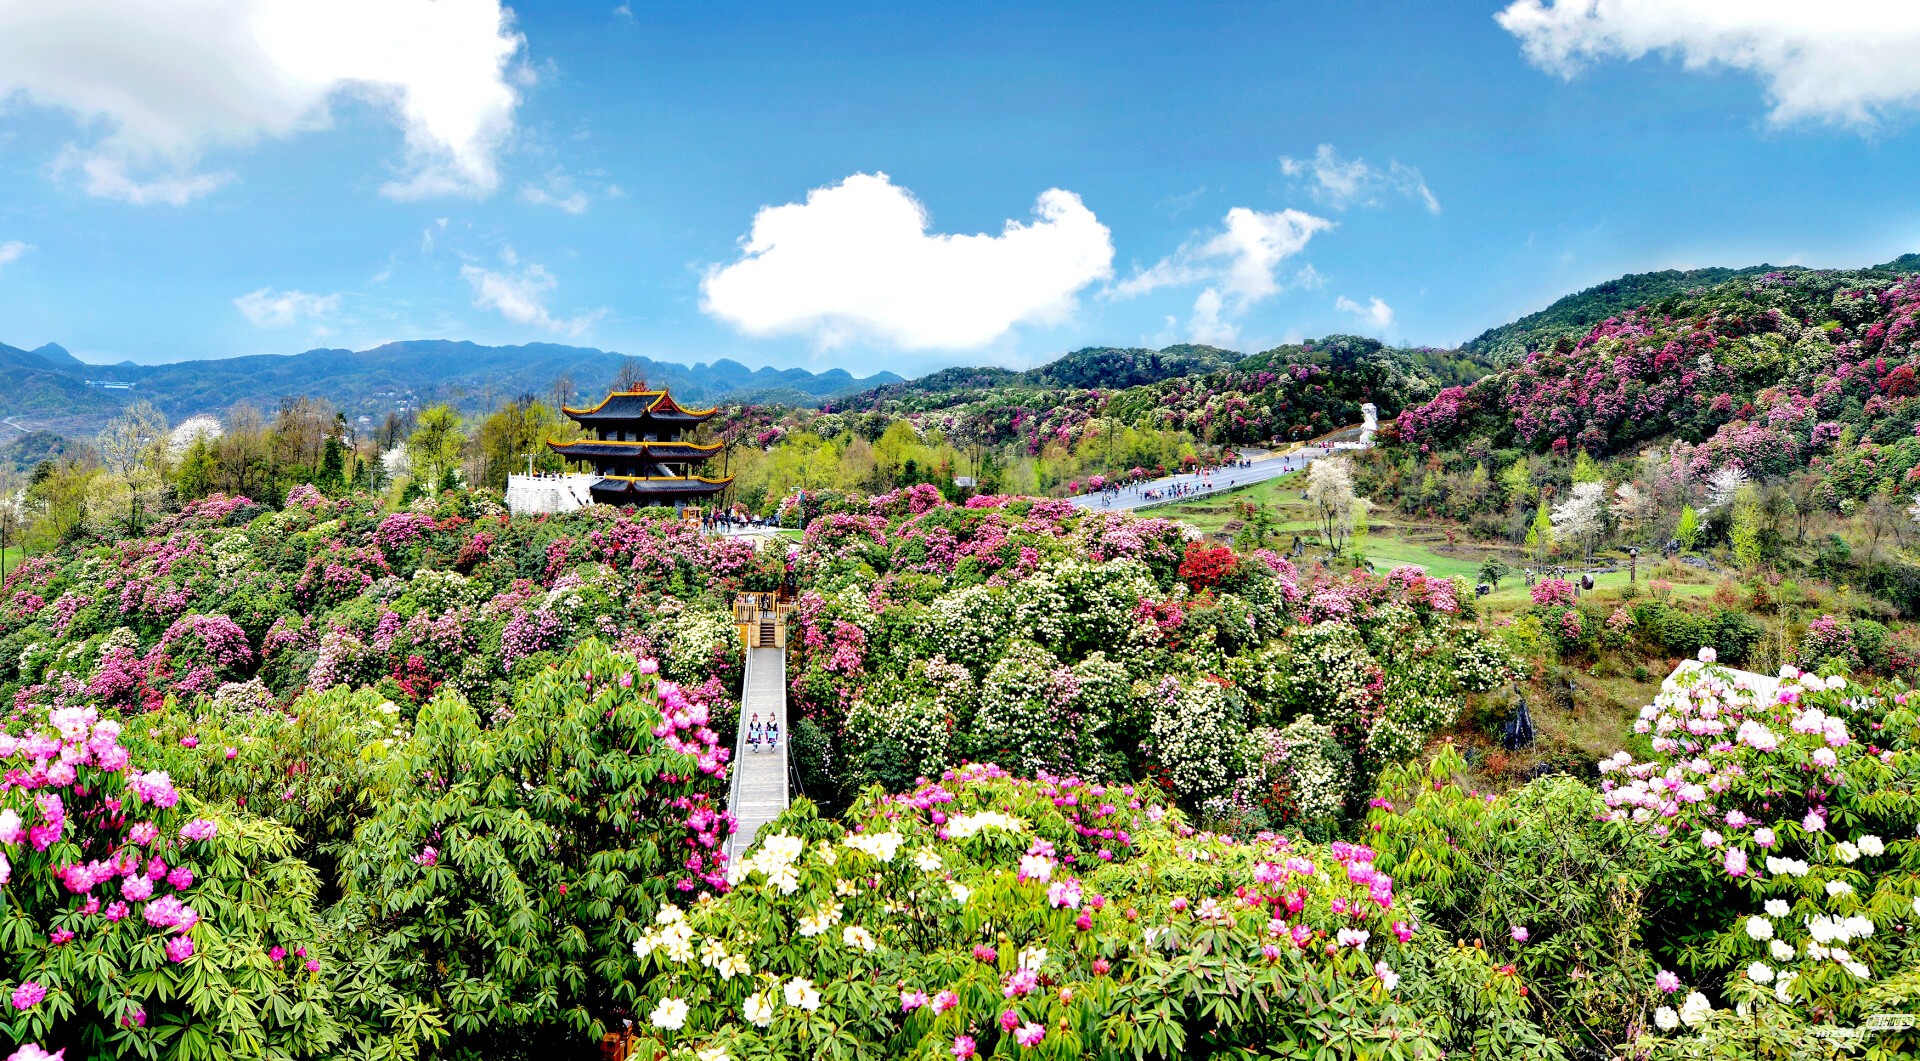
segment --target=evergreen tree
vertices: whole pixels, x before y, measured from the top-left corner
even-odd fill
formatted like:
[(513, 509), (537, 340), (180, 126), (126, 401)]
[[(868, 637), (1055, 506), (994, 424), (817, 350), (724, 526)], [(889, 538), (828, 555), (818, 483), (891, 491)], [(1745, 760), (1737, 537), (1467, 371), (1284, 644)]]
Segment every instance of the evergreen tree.
[(1553, 527), (1549, 508), (1547, 503), (1543, 498), (1539, 503), (1532, 523), (1526, 535), (1525, 548), (1536, 564), (1544, 565), (1554, 543)]
[(315, 478), (315, 485), (324, 493), (337, 496), (345, 490), (345, 451), (339, 439), (330, 435), (323, 444), (321, 462)]
[(1737, 494), (1733, 506), (1731, 528), (1729, 534), (1731, 547), (1736, 563), (1744, 570), (1750, 571), (1759, 567), (1762, 560), (1761, 535), (1761, 510), (1757, 489), (1748, 485)]
[(1502, 579), (1510, 574), (1511, 570), (1508, 565), (1495, 556), (1489, 555), (1480, 567), (1478, 573), (1480, 580), (1497, 590)]
[(183, 500), (195, 500), (206, 496), (213, 491), (213, 485), (216, 472), (216, 463), (212, 448), (206, 437), (196, 436), (183, 457), (176, 472), (175, 481), (176, 490)]
[(1702, 529), (1701, 521), (1697, 513), (1691, 505), (1684, 505), (1673, 536), (1685, 550), (1691, 550), (1700, 536)]
[(1531, 500), (1534, 492), (1529, 458), (1523, 454), (1500, 473), (1501, 486), (1510, 504), (1517, 505), (1525, 504)]

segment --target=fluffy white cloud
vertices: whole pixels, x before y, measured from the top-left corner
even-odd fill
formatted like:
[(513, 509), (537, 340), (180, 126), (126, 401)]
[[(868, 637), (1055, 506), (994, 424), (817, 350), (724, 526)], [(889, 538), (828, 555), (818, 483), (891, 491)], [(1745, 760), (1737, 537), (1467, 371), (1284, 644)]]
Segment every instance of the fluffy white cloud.
[(31, 245), (19, 240), (9, 240), (0, 243), (0, 268), (8, 265), (18, 260), (32, 249)]
[(323, 319), (338, 311), (341, 299), (340, 294), (317, 295), (296, 290), (276, 291), (269, 287), (264, 287), (234, 299), (234, 304), (252, 324), (262, 327), (277, 327), (289, 325), (301, 319)]
[(1238, 325), (1225, 319), (1225, 301), (1216, 288), (1209, 287), (1202, 290), (1195, 300), (1193, 316), (1189, 320), (1186, 330), (1188, 340), (1197, 343), (1229, 347), (1238, 340), (1239, 333)]
[(811, 335), (821, 346), (834, 346), (858, 337), (904, 349), (967, 349), (986, 345), (1020, 323), (1054, 323), (1065, 319), (1077, 308), (1079, 291), (1111, 275), (1113, 248), (1108, 230), (1073, 192), (1050, 188), (1036, 199), (1033, 222), (1007, 221), (1000, 235), (929, 233), (929, 214), (908, 190), (894, 185), (884, 173), (856, 174), (835, 186), (812, 189), (804, 202), (761, 208), (743, 245), (741, 260), (709, 270), (703, 282), (702, 310), (752, 336)]
[(1856, 0), (1827, 3), (1783, 0), (1517, 0), (1495, 16), (1498, 23), (1520, 40), (1526, 58), (1544, 70), (1570, 77), (1587, 62), (1610, 58), (1633, 60), (1655, 52), (1677, 56), (1688, 69), (1731, 68), (1753, 73), (1767, 86), (1776, 123), (1812, 118), (1867, 126), (1886, 113), (1920, 103), (1920, 4), (1897, 0), (1881, 3)]
[(1384, 195), (1402, 196), (1418, 200), (1430, 213), (1440, 213), (1440, 204), (1425, 182), (1420, 170), (1392, 160), (1384, 170), (1360, 158), (1342, 159), (1331, 144), (1320, 144), (1311, 160), (1282, 156), (1280, 163), (1282, 172), (1289, 177), (1305, 179), (1314, 199), (1334, 209), (1344, 210), (1354, 205), (1379, 206)]
[(1355, 315), (1364, 327), (1373, 334), (1384, 338), (1394, 323), (1394, 310), (1379, 297), (1373, 297), (1365, 305), (1343, 296), (1336, 298), (1335, 307), (1338, 311)]
[(496, 271), (473, 265), (463, 266), (461, 273), (474, 291), (474, 307), (496, 311), (509, 320), (538, 327), (544, 330), (576, 336), (581, 335), (606, 313), (604, 309), (571, 318), (556, 318), (547, 307), (547, 297), (558, 285), (558, 280), (539, 263), (530, 263), (519, 269), (517, 257), (509, 250), (503, 256), (507, 269)]
[(518, 98), (508, 68), (524, 43), (499, 0), (65, 0), (55, 3), (0, 0), (0, 101), (15, 98), (70, 112), (90, 139), (63, 152), (53, 169), (76, 177), (88, 193), (140, 204), (186, 202), (226, 184), (231, 174), (199, 171), (208, 152), (328, 127), (331, 102), (345, 93), (389, 109), (405, 135), (405, 168), (382, 192), (400, 200), (441, 193), (485, 194), (499, 186), (495, 155), (511, 131)]
[[(1185, 244), (1175, 254), (1111, 286), (1106, 293), (1112, 297), (1133, 297), (1164, 287), (1203, 283), (1207, 285), (1197, 296), (1187, 332), (1196, 341), (1224, 345), (1237, 339), (1238, 329), (1229, 319), (1244, 315), (1252, 305), (1283, 290), (1277, 271), (1282, 262), (1304, 250), (1315, 233), (1335, 227), (1332, 221), (1293, 209), (1268, 213), (1235, 206), (1225, 216), (1222, 231), (1201, 242)], [(1298, 275), (1302, 282), (1318, 283), (1318, 274), (1307, 268)]]

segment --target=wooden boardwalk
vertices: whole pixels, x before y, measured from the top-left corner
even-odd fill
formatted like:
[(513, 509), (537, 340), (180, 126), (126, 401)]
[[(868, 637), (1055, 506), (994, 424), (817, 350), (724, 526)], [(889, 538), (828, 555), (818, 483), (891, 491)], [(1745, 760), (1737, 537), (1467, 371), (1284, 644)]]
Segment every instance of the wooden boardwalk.
[[(740, 859), (749, 850), (760, 828), (782, 813), (789, 805), (788, 745), (790, 736), (786, 708), (785, 650), (768, 647), (748, 648), (739, 733), (734, 752), (729, 808), (738, 822), (728, 847), (729, 861)], [(777, 748), (749, 751), (746, 743), (749, 721), (757, 713), (763, 722), (770, 718), (778, 719), (780, 736)]]

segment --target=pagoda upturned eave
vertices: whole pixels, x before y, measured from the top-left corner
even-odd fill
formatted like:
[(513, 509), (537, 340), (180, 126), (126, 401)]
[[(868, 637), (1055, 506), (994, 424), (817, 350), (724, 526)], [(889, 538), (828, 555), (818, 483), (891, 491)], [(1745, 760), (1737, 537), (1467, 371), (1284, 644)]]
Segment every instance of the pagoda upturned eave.
[(717, 412), (717, 408), (687, 409), (672, 400), (667, 390), (613, 391), (598, 404), (587, 408), (562, 407), (562, 412), (571, 419), (583, 424), (629, 421), (652, 420), (664, 423), (697, 424), (709, 419)]
[(625, 441), (582, 439), (569, 442), (557, 442), (550, 439), (545, 443), (555, 453), (570, 460), (684, 460), (697, 461), (706, 459), (717, 453), (721, 447), (720, 443), (702, 444), (680, 441)]
[(601, 479), (591, 487), (591, 495), (595, 501), (610, 505), (636, 504), (655, 501), (688, 500), (709, 497), (731, 484), (733, 478), (708, 479), (701, 477), (642, 477), (608, 476)]

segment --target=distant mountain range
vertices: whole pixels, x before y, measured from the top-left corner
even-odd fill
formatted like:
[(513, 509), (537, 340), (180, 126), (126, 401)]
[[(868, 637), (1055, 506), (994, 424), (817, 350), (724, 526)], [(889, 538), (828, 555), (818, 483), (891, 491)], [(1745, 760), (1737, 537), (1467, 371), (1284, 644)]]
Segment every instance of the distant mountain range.
[(486, 346), (464, 341), (422, 340), (389, 343), (369, 350), (317, 349), (289, 356), (265, 355), (151, 365), (88, 366), (54, 343), (30, 351), (0, 344), (0, 416), (69, 432), (88, 430), (136, 399), (151, 400), (175, 422), (196, 413), (221, 411), (244, 400), (270, 411), (284, 396), (324, 397), (351, 417), (365, 415), (377, 420), (396, 408), (447, 402), (466, 412), (477, 412), (523, 392), (550, 397), (556, 381), (567, 378), (580, 398), (598, 398), (630, 364), (652, 384), (669, 386), (678, 398), (699, 404), (727, 400), (810, 405), (902, 380), (891, 371), (858, 378), (839, 368), (817, 373), (802, 369), (749, 368), (729, 359), (689, 366), (589, 348), (542, 343), (513, 346)]
[[(1186, 344), (1161, 349), (1088, 347), (1026, 372), (994, 367), (955, 367), (910, 380), (888, 371), (857, 378), (844, 370), (750, 369), (730, 359), (686, 365), (589, 348), (543, 343), (492, 347), (463, 341), (419, 340), (389, 343), (369, 350), (317, 349), (289, 356), (265, 355), (153, 365), (88, 366), (52, 342), (31, 351), (0, 344), (0, 445), (40, 428), (75, 439), (89, 435), (131, 401), (150, 399), (174, 422), (196, 413), (220, 412), (243, 400), (270, 411), (285, 397), (323, 397), (351, 417), (366, 416), (377, 422), (392, 410), (446, 402), (466, 413), (480, 412), (521, 393), (552, 397), (557, 380), (567, 379), (578, 399), (595, 399), (631, 364), (652, 384), (669, 386), (680, 399), (703, 404), (736, 401), (906, 412), (951, 406), (997, 394), (1091, 389), (1120, 390), (1227, 371), (1259, 368), (1258, 358), (1210, 346)], [(1412, 350), (1405, 353), (1446, 385), (1582, 335), (1601, 320), (1742, 276), (1770, 272), (1775, 266), (1633, 273), (1581, 291), (1466, 342), (1458, 351)], [(1920, 271), (1920, 255), (1910, 254), (1862, 272), (1909, 273)]]

